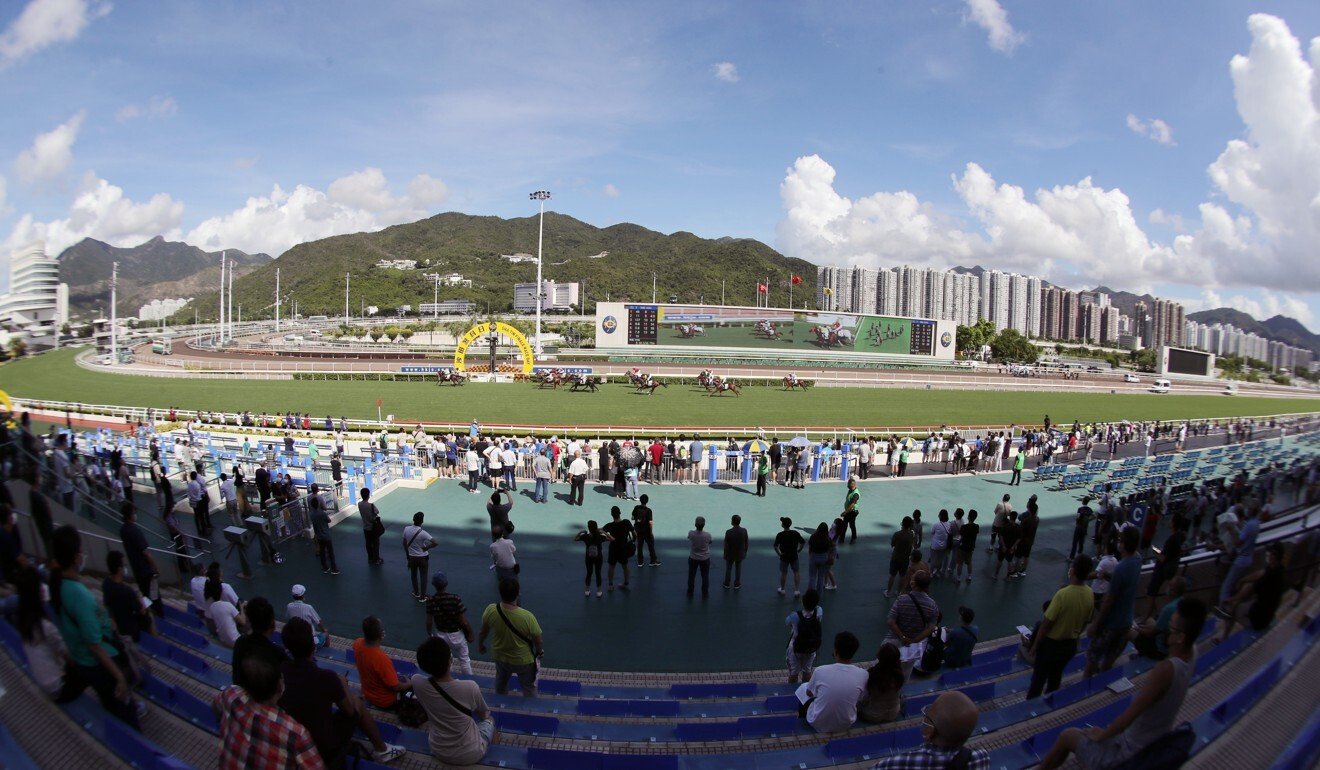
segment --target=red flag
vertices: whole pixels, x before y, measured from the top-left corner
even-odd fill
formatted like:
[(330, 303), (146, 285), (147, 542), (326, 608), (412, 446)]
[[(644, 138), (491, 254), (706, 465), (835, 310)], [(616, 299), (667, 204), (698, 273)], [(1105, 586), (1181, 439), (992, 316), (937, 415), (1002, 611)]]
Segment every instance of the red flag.
[(797, 275), (792, 275), (791, 282), (793, 285), (797, 285), (801, 284), (802, 280), (801, 276)]
[(758, 292), (763, 293), (767, 293), (768, 289), (767, 285), (763, 283), (758, 283), (757, 288)]

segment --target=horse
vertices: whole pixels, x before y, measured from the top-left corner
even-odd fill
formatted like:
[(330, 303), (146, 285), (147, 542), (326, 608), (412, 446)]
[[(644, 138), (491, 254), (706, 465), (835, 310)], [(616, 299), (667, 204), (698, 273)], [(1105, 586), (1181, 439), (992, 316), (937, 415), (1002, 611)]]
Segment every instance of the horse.
[(588, 377), (584, 379), (576, 379), (571, 383), (570, 392), (576, 392), (583, 390), (593, 393), (597, 392), (599, 387), (604, 384), (604, 377)]
[(807, 381), (802, 379), (792, 380), (786, 376), (782, 378), (784, 390), (789, 391), (798, 388), (805, 392), (808, 387)]
[(645, 392), (646, 395), (654, 395), (655, 390), (660, 387), (664, 387), (667, 388), (667, 383), (659, 380), (652, 380), (647, 383), (644, 383), (637, 388), (637, 392), (640, 393)]
[(626, 374), (630, 384), (635, 387), (639, 387), (645, 384), (648, 379), (647, 375), (638, 371), (631, 371)]
[(723, 380), (716, 383), (714, 392), (709, 395), (718, 396), (725, 392), (731, 392), (736, 396), (741, 396), (741, 390), (735, 380)]
[(841, 345), (851, 345), (853, 341), (852, 333), (845, 329), (832, 329), (821, 326), (813, 326), (810, 330), (816, 338), (815, 341), (817, 345), (828, 348)]
[(458, 372), (438, 372), (437, 385), (448, 383), (453, 386), (459, 386), (464, 385), (467, 381), (467, 376)]
[(682, 338), (689, 339), (704, 335), (704, 327), (694, 324), (680, 324), (677, 328)]
[(772, 321), (766, 320), (761, 320), (756, 323), (755, 333), (763, 336), (768, 339), (776, 339), (782, 336), (782, 330), (776, 327)]
[(714, 387), (720, 378), (708, 370), (705, 370), (696, 377), (697, 384), (701, 386), (709, 393), (712, 387)]

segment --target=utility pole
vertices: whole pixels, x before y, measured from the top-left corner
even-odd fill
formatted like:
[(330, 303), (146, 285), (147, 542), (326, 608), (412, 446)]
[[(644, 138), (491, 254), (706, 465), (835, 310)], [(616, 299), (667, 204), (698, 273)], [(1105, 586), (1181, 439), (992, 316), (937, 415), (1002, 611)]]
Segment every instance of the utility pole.
[(433, 319), (438, 320), (438, 290), (440, 282), (440, 276), (437, 268), (437, 272), (433, 274), (434, 286), (433, 315)]
[(344, 322), (347, 324), (350, 318), (349, 307), (350, 273), (346, 272), (345, 291), (345, 305)]
[(112, 265), (111, 294), (110, 305), (111, 303), (111, 366), (118, 365), (117, 337), (117, 274), (119, 262), (115, 261)]
[[(227, 338), (232, 342), (234, 329), (233, 312), (233, 289), (234, 269), (233, 262), (229, 260), (228, 265), (227, 309), (226, 307), (228, 326), (228, 331)], [(223, 253), (227, 259), (227, 251)]]
[(545, 200), (550, 199), (552, 194), (548, 191), (543, 190), (530, 193), (530, 199), (539, 201), (540, 207), (538, 234), (537, 267), (535, 336), (535, 345), (534, 352), (538, 356), (543, 353), (541, 333), (541, 318), (544, 299), (544, 288), (542, 274), (542, 258), (544, 214)]
[(721, 281), (721, 306), (725, 306), (725, 281), (723, 278)]
[(653, 272), (653, 290), (652, 303), (655, 304), (656, 302), (656, 293), (657, 281), (656, 274), (657, 273)]
[(280, 287), (280, 268), (277, 267), (276, 275), (275, 296), (275, 330), (277, 334), (280, 330), (280, 306), (281, 302)]
[(223, 344), (223, 335), (225, 315), (225, 293), (226, 257), (224, 252), (222, 252), (220, 283), (218, 316), (216, 340), (216, 346)]

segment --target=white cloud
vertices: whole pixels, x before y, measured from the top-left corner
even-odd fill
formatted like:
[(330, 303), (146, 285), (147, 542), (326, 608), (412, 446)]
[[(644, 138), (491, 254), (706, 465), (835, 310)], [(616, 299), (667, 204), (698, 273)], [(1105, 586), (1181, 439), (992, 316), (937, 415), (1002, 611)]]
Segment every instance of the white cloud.
[(1147, 137), (1163, 146), (1177, 146), (1172, 137), (1172, 128), (1164, 121), (1156, 117), (1144, 122), (1135, 115), (1130, 113), (1126, 118), (1126, 124), (1129, 129), (1140, 136)]
[(122, 107), (116, 112), (116, 118), (119, 122), (124, 123), (143, 117), (154, 119), (172, 117), (177, 114), (178, 109), (177, 104), (172, 97), (164, 96), (152, 96), (145, 105), (129, 104)]
[(7, 216), (10, 212), (7, 201), (7, 180), (2, 176), (0, 176), (0, 217)]
[(725, 61), (714, 64), (712, 69), (716, 79), (729, 83), (737, 83), (741, 79), (736, 65), (731, 62)]
[(1185, 230), (1184, 218), (1178, 214), (1171, 214), (1165, 211), (1161, 208), (1156, 208), (1149, 213), (1148, 220), (1151, 224), (1162, 225), (1170, 227), (1176, 232), (1180, 233)]
[(206, 220), (191, 230), (183, 240), (205, 249), (234, 248), (277, 255), (302, 242), (348, 233), (376, 231), (388, 226), (417, 220), (428, 215), (431, 208), (447, 199), (448, 191), (444, 182), (424, 174), (413, 178), (404, 196), (394, 196), (381, 169), (368, 168), (332, 181), (324, 192), (300, 183), (289, 193), (276, 184), (269, 195), (249, 198), (243, 207), (228, 214)]
[(30, 184), (52, 180), (64, 174), (73, 163), (72, 148), (87, 114), (85, 110), (79, 112), (67, 121), (48, 132), (40, 134), (36, 137), (31, 147), (20, 153), (15, 162), (15, 170), (20, 180)]
[(1017, 46), (1025, 42), (1026, 35), (1015, 30), (1009, 21), (1007, 13), (997, 0), (966, 0), (967, 11), (965, 19), (970, 20), (988, 33), (988, 41), (991, 48), (1002, 53), (1011, 54)]
[(1312, 329), (1316, 318), (1308, 303), (1299, 297), (1271, 292), (1260, 292), (1259, 298), (1238, 294), (1226, 296), (1214, 289), (1203, 289), (1198, 296), (1179, 298), (1188, 313), (1224, 307), (1232, 308), (1248, 314), (1258, 320), (1263, 321), (1277, 315), (1284, 315), (1295, 319)]
[(0, 71), (29, 56), (54, 44), (74, 40), (82, 33), (93, 19), (106, 15), (112, 8), (111, 3), (91, 2), (84, 0), (31, 0), (19, 15), (0, 35)]
[(83, 177), (65, 218), (44, 222), (37, 221), (29, 214), (25, 214), (13, 228), (4, 244), (6, 252), (36, 240), (45, 240), (48, 254), (57, 254), (84, 238), (90, 237), (118, 246), (134, 246), (159, 235), (177, 239), (184, 208), (183, 204), (162, 193), (144, 202), (136, 202), (126, 197), (122, 189), (89, 172)]
[(607, 183), (602, 190), (607, 197), (615, 198), (621, 195), (619, 188), (612, 183)]

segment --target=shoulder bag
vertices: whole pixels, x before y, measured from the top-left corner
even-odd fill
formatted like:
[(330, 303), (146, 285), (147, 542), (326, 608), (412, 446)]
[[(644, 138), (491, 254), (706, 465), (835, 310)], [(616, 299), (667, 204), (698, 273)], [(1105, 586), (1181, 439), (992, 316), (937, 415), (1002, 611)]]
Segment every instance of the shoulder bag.
[(526, 644), (527, 644), (533, 656), (533, 666), (539, 671), (539, 656), (532, 640), (519, 631), (510, 621), (503, 611), (502, 607), (497, 602), (496, 606), (497, 612), (503, 622), (516, 637)]
[(468, 708), (459, 703), (442, 688), (438, 684), (434, 677), (428, 677), (429, 682), (435, 691), (439, 694), (452, 706), (467, 717), (475, 719), (474, 713)]

